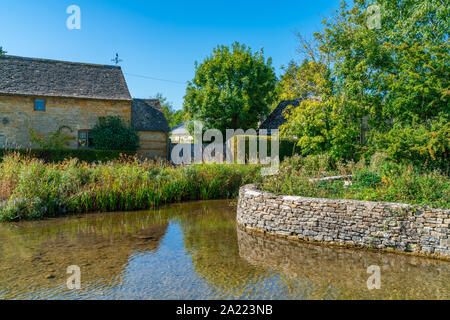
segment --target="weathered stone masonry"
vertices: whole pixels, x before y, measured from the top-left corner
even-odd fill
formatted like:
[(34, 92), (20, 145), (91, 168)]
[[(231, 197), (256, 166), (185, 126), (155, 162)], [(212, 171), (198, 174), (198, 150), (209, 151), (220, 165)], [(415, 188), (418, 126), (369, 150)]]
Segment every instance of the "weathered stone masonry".
[(46, 111), (34, 111), (34, 97), (18, 96), (10, 96), (0, 95), (0, 117), (8, 119), (7, 123), (0, 123), (0, 148), (4, 147), (17, 148), (28, 148), (33, 147), (30, 140), (29, 128), (33, 128), (39, 136), (46, 137), (55, 132), (62, 126), (66, 126), (73, 131), (64, 130), (64, 134), (70, 137), (69, 143), (69, 147), (74, 149), (78, 147), (77, 136), (78, 130), (87, 129), (92, 129), (95, 125), (99, 117), (110, 116), (118, 116), (128, 122), (131, 120), (131, 101), (115, 101), (80, 99), (70, 98), (48, 97), (40, 98), (46, 101)]
[(406, 204), (382, 202), (359, 201), (342, 199), (328, 199), (287, 196), (280, 196), (258, 190), (255, 185), (247, 185), (240, 189), (237, 213), (237, 223), (247, 228), (285, 236), (291, 236), (302, 240), (324, 242), (331, 244), (361, 246), (379, 249), (391, 249), (445, 257), (450, 257), (450, 243), (449, 236), (450, 210), (430, 208), (417, 208)]

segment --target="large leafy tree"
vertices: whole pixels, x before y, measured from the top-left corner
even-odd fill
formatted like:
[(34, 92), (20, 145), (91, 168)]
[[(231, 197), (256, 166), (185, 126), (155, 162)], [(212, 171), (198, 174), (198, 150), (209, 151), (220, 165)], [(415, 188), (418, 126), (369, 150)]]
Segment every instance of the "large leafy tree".
[(6, 53), (0, 45), (0, 56), (4, 55)]
[(105, 117), (100, 117), (90, 133), (92, 140), (94, 149), (105, 150), (129, 150), (136, 151), (139, 147), (139, 137), (135, 130), (131, 127), (121, 118), (117, 116), (109, 116)]
[(280, 99), (285, 100), (300, 98), (304, 99), (298, 108), (289, 107), (285, 110), (285, 114), (288, 120), (281, 128), (281, 134), (289, 137), (294, 136), (298, 137), (298, 144), (304, 154), (320, 153), (330, 148), (330, 139), (332, 126), (331, 109), (328, 101), (332, 92), (332, 83), (329, 70), (322, 62), (314, 60), (312, 56), (308, 59), (303, 61), (301, 65), (291, 62), (281, 80), (278, 84)]
[[(323, 94), (317, 113), (312, 112), (311, 117), (316, 119), (318, 114), (323, 114), (323, 106), (327, 107), (329, 126), (324, 136), (323, 130), (319, 130), (326, 142), (322, 144), (323, 149), (316, 152), (330, 152), (335, 157), (351, 158), (368, 150), (390, 150), (399, 135), (409, 136), (413, 134), (417, 135), (412, 144), (397, 144), (405, 150), (392, 152), (391, 156), (399, 155), (420, 156), (432, 161), (448, 153), (448, 126), (441, 126), (449, 121), (449, 89), (450, 85), (449, 68), (449, 10), (444, 1), (434, 0), (381, 0), (375, 1), (355, 0), (352, 7), (348, 7), (344, 2), (331, 18), (325, 20), (323, 31), (314, 35), (321, 55), (326, 56), (330, 62), (331, 78), (333, 86), (332, 94)], [(375, 4), (379, 10), (381, 22), (376, 28), (369, 27), (368, 23), (376, 11), (368, 9)], [(295, 111), (289, 125), (292, 132), (295, 127), (296, 116)], [(317, 137), (317, 133), (312, 133), (301, 141), (312, 141)], [(445, 138), (427, 139), (427, 137), (443, 136)], [(302, 129), (298, 129), (299, 133), (303, 134)]]
[[(375, 1), (357, 0), (351, 9), (343, 5), (337, 15), (325, 22), (325, 31), (317, 36), (321, 44), (321, 50), (332, 56), (334, 64), (334, 75), (338, 84), (338, 95), (344, 97), (346, 101), (358, 101), (368, 114), (382, 116), (373, 120), (393, 119), (408, 122), (417, 114), (422, 120), (434, 118), (448, 106), (449, 70), (448, 61), (449, 51), (448, 35), (449, 27), (449, 9), (440, 0), (409, 0), (403, 1), (385, 0)], [(380, 8), (381, 21), (380, 28), (367, 28), (367, 22), (371, 15), (367, 8), (374, 3)]]
[(276, 76), (269, 57), (266, 61), (262, 50), (253, 53), (250, 48), (236, 42), (231, 47), (225, 46), (218, 46), (209, 57), (204, 60), (199, 66), (196, 62), (195, 71), (195, 77), (188, 85), (185, 96), (184, 107), (192, 119), (203, 121), (206, 128), (214, 128), (223, 131), (227, 129), (243, 129), (256, 128), (258, 123), (269, 111), (269, 106), (273, 103), (275, 95)]

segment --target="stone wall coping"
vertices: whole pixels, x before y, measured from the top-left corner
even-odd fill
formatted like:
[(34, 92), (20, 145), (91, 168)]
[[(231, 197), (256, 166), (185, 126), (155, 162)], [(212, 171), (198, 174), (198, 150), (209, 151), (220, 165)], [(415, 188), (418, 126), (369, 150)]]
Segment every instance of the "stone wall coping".
[(351, 199), (331, 198), (301, 197), (301, 196), (277, 195), (273, 193), (265, 191), (259, 189), (260, 185), (258, 184), (249, 184), (241, 187), (241, 191), (245, 195), (249, 195), (254, 197), (258, 196), (262, 196), (266, 198), (276, 199), (280, 199), (284, 201), (289, 201), (301, 203), (304, 202), (312, 202), (331, 203), (336, 204), (343, 203), (369, 207), (382, 205), (389, 207), (406, 208), (404, 209), (413, 208), (424, 210), (443, 210), (446, 212), (450, 212), (450, 210), (441, 208), (434, 208), (426, 206), (420, 207), (409, 204), (393, 202), (375, 201), (355, 200)]

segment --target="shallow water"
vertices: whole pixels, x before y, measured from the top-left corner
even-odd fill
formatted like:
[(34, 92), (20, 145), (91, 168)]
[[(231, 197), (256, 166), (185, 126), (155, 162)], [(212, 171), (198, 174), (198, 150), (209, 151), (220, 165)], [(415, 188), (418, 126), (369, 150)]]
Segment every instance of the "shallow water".
[[(0, 225), (0, 299), (381, 299), (450, 299), (450, 263), (441, 261), (402, 255), (325, 247), (250, 234), (236, 227), (235, 218), (235, 202), (225, 201), (205, 201), (172, 205), (157, 210), (136, 212), (93, 214), (34, 222), (25, 222)], [(69, 265), (78, 265), (81, 270), (81, 290), (69, 290), (65, 282), (69, 276), (66, 272)], [(368, 290), (366, 282), (370, 275), (366, 272), (369, 265), (378, 265), (381, 271), (381, 289)]]

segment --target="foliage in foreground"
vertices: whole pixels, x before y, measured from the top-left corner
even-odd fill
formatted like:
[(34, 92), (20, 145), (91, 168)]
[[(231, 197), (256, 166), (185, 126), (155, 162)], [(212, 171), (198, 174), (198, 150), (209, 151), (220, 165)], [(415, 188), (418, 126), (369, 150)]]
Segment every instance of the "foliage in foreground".
[[(265, 180), (262, 189), (278, 194), (310, 197), (331, 198), (337, 198), (361, 200), (398, 202), (416, 205), (428, 205), (434, 207), (448, 208), (450, 196), (450, 180), (448, 176), (437, 171), (420, 172), (412, 166), (401, 165), (385, 160), (386, 155), (375, 154), (367, 166), (364, 161), (344, 165), (340, 163), (333, 164), (329, 156), (325, 155), (320, 155), (305, 157), (295, 156), (282, 162), (279, 174)], [(310, 177), (323, 177), (337, 174), (346, 175), (352, 175), (352, 179), (328, 181), (310, 181)]]
[(133, 128), (126, 124), (124, 120), (117, 116), (108, 116), (106, 117), (100, 117), (92, 130), (91, 130), (90, 134), (94, 148), (101, 150), (127, 150), (136, 151), (139, 147), (139, 136)]
[(38, 219), (65, 214), (95, 211), (124, 211), (150, 208), (166, 203), (195, 200), (219, 199), (236, 197), (241, 185), (259, 180), (259, 168), (255, 166), (233, 165), (195, 165), (179, 167), (172, 167), (165, 164), (143, 161), (132, 158), (100, 164), (80, 163), (76, 158), (59, 163), (45, 163), (41, 160), (24, 158), (16, 154), (5, 157), (0, 165), (0, 221), (14, 221), (26, 219)]
[[(302, 97), (306, 99), (288, 114), (288, 120), (282, 128), (282, 135), (297, 136), (303, 155), (328, 153), (335, 159), (357, 160), (363, 155), (368, 156), (376, 152), (386, 152), (392, 160), (444, 170), (448, 170), (448, 161), (450, 134), (449, 99), (449, 55), (450, 51), (449, 32), (449, 7), (444, 1), (434, 0), (356, 0), (347, 6), (344, 1), (334, 14), (323, 21), (323, 30), (315, 34), (312, 45), (300, 38), (300, 49), (306, 61), (301, 64), (290, 64), (279, 86), (282, 98)], [(368, 23), (373, 16), (373, 11), (368, 9), (375, 4), (379, 7), (381, 20), (379, 27), (369, 27)]]
[[(419, 172), (416, 168), (399, 164), (386, 160), (386, 155), (376, 153), (367, 164), (363, 161), (356, 163), (351, 162), (344, 164), (334, 162), (329, 155), (295, 156), (285, 159), (282, 163), (278, 175), (262, 178), (260, 174), (260, 167), (256, 165), (222, 165), (208, 164), (173, 167), (165, 163), (141, 161), (131, 157), (105, 163), (88, 163), (73, 159), (57, 163), (46, 163), (42, 160), (25, 158), (17, 154), (6, 155), (0, 165), (0, 221), (12, 221), (38, 219), (66, 214), (99, 211), (126, 211), (151, 208), (162, 204), (193, 200), (200, 200), (233, 198), (237, 196), (240, 186), (250, 183), (262, 183), (262, 189), (278, 194), (328, 198), (339, 198), (361, 200), (400, 202), (416, 205), (449, 208), (450, 184), (448, 176), (437, 171)], [(311, 178), (328, 176), (337, 174), (352, 175), (351, 181), (310, 181)]]

